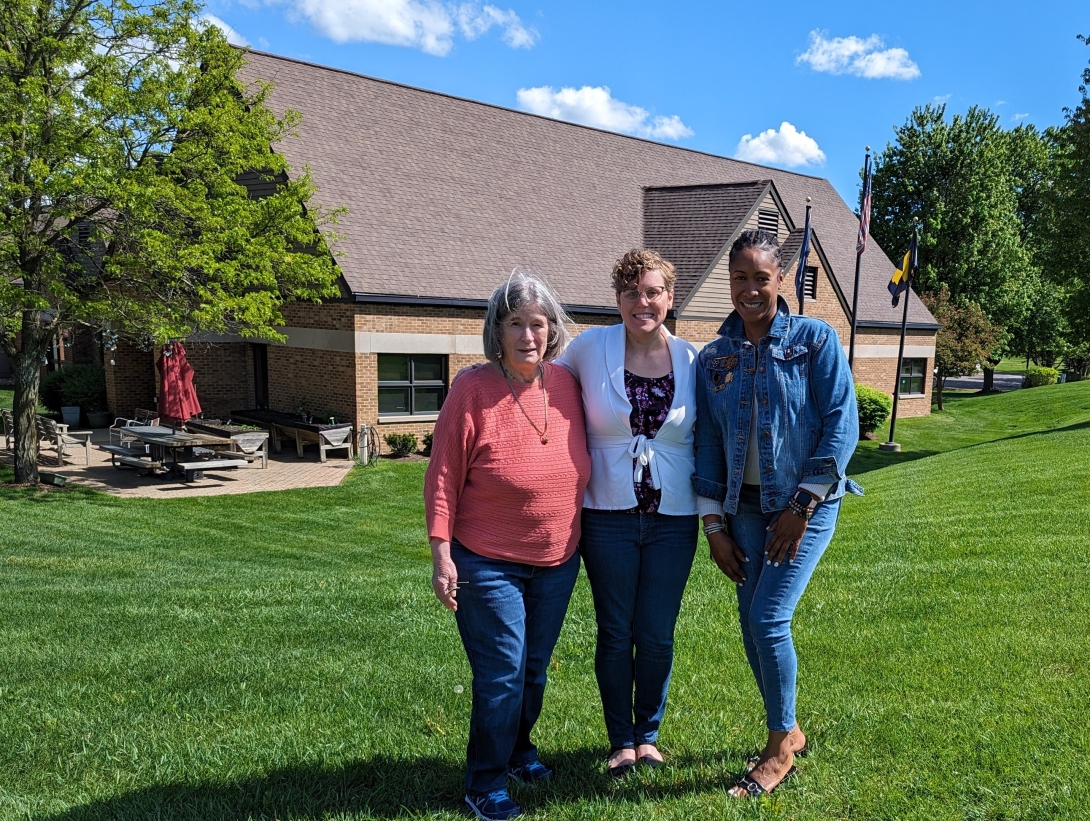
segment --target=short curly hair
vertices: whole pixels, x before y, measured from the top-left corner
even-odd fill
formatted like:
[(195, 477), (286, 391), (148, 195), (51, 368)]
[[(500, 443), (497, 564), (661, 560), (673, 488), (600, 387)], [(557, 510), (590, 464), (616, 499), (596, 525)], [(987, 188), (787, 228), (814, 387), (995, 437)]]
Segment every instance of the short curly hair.
[(644, 274), (653, 271), (658, 271), (662, 276), (667, 290), (672, 292), (676, 278), (676, 268), (672, 263), (665, 259), (656, 251), (649, 249), (632, 249), (617, 261), (613, 267), (612, 276), (613, 287), (617, 293), (636, 287)]

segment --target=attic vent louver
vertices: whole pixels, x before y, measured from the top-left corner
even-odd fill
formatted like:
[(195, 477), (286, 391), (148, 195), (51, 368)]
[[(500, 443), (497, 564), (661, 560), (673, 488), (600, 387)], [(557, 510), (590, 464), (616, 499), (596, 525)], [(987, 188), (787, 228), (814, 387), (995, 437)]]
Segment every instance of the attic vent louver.
[(818, 268), (814, 266), (805, 266), (804, 271), (804, 292), (807, 300), (816, 300), (817, 296), (817, 280)]
[(759, 209), (758, 214), (758, 228), (765, 230), (778, 235), (779, 227), (779, 214), (776, 210), (763, 209)]

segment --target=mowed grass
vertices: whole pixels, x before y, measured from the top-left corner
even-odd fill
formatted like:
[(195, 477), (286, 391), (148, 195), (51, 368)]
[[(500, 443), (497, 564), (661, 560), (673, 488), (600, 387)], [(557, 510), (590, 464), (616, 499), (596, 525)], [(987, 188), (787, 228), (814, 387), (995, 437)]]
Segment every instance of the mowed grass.
[[(472, 684), (452, 617), (432, 598), (420, 492), (424, 465), (385, 462), (356, 471), (338, 488), (176, 501), (119, 500), (82, 490), (0, 490), (0, 819), (281, 819), (462, 818), (461, 781)], [(1090, 788), (1085, 766), (1090, 746), (1082, 727), (1090, 683), (1090, 594), (1086, 542), (1090, 529), (1090, 382), (952, 402), (961, 422), (947, 429), (937, 417), (899, 422), (899, 440), (925, 442), (928, 426), (942, 433), (946, 452), (861, 473), (867, 496), (845, 501), (838, 533), (798, 611), (795, 633), (801, 659), (799, 713), (813, 747), (796, 780), (765, 801), (734, 803), (724, 793), (763, 734), (763, 713), (740, 643), (732, 588), (700, 551), (680, 618), (670, 706), (661, 741), (672, 766), (613, 784), (600, 769), (606, 745), (593, 673), (594, 615), (585, 579), (581, 578), (560, 640), (537, 736), (543, 758), (559, 770), (555, 786), (514, 791), (530, 819), (1073, 819), (1086, 817)], [(1002, 411), (1022, 418), (1022, 428), (1001, 429), (993, 405), (1018, 395), (1031, 403)]]

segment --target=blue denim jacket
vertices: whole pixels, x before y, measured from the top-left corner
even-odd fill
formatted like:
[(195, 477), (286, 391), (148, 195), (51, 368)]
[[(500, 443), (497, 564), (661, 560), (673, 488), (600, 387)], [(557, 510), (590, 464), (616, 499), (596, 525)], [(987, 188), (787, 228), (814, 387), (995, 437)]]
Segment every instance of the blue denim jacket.
[(719, 328), (719, 338), (709, 343), (699, 354), (696, 395), (697, 415), (695, 430), (696, 468), (692, 483), (698, 495), (723, 501), (725, 513), (734, 514), (737, 507), (749, 437), (751, 408), (756, 406), (763, 509), (767, 512), (784, 509), (802, 481), (833, 482), (825, 501), (842, 497), (848, 491), (862, 496), (862, 488), (844, 474), (858, 441), (858, 414), (852, 375), (835, 329), (820, 319), (791, 314), (786, 301), (779, 296), (777, 313), (768, 335), (759, 342), (759, 351), (746, 339), (741, 318), (734, 311)]

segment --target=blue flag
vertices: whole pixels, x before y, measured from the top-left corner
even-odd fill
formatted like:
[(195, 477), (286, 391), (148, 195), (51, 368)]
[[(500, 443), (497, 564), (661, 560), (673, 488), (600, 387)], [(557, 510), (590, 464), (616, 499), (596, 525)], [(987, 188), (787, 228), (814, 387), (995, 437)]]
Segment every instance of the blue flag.
[(895, 308), (899, 302), (900, 294), (908, 290), (911, 275), (918, 271), (918, 243), (915, 228), (909, 248), (904, 257), (901, 268), (895, 270), (887, 287), (892, 297), (892, 304)]
[(804, 300), (804, 294), (806, 282), (806, 265), (810, 250), (811, 226), (811, 206), (807, 205), (803, 244), (801, 248), (798, 265), (795, 277), (795, 283), (797, 299), (801, 306)]

